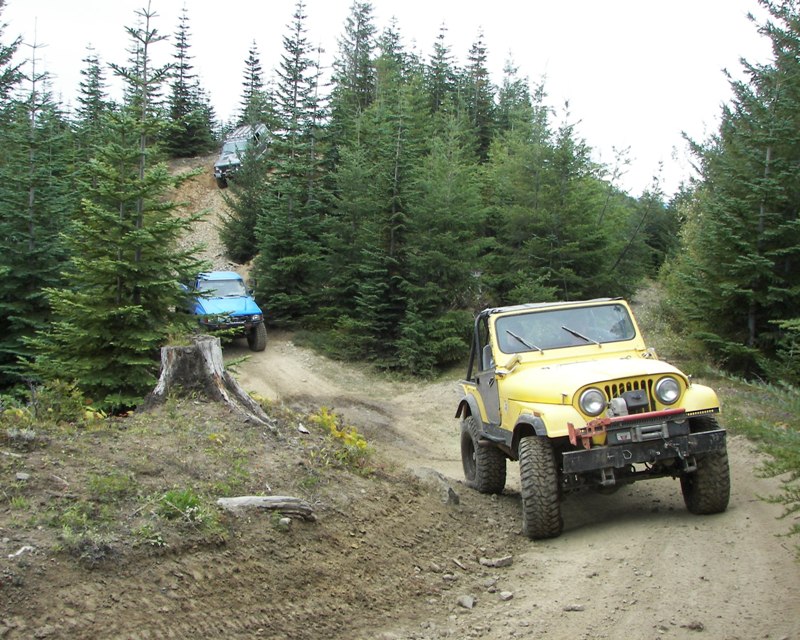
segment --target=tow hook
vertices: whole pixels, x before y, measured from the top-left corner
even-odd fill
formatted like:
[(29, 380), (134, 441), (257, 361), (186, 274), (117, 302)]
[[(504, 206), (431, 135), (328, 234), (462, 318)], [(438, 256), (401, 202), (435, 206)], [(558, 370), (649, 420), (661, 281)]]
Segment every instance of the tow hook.
[(601, 468), (600, 471), (600, 485), (605, 487), (610, 486), (614, 486), (616, 482), (615, 476), (613, 468)]
[(674, 450), (677, 458), (682, 462), (682, 471), (685, 473), (691, 473), (697, 470), (696, 460), (694, 456), (686, 456), (679, 446), (670, 442), (666, 442), (664, 447)]

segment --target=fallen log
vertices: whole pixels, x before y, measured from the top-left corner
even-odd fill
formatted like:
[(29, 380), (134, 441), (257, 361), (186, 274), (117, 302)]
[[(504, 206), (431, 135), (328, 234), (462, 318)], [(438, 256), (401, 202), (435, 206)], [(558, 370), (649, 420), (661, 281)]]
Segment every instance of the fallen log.
[(299, 498), (287, 496), (238, 496), (240, 497), (219, 498), (216, 505), (233, 512), (248, 508), (256, 508), (277, 511), (285, 515), (298, 517), (308, 521), (316, 521), (316, 516), (310, 504)]

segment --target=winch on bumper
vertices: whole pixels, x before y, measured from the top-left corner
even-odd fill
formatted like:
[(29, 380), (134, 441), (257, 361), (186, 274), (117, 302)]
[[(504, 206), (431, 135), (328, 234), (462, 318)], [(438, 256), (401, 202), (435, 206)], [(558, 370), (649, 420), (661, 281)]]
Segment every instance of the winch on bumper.
[[(633, 464), (647, 464), (656, 465), (671, 461), (680, 461), (682, 471), (693, 471), (693, 456), (726, 450), (726, 438), (724, 429), (695, 432), (690, 431), (689, 417), (684, 409), (671, 409), (640, 414), (596, 418), (580, 428), (568, 424), (570, 444), (584, 448), (563, 453), (563, 473), (568, 474), (578, 474), (594, 471), (626, 468)], [(614, 484), (613, 475), (603, 480), (603, 484)], [(604, 440), (604, 444), (595, 444)]]

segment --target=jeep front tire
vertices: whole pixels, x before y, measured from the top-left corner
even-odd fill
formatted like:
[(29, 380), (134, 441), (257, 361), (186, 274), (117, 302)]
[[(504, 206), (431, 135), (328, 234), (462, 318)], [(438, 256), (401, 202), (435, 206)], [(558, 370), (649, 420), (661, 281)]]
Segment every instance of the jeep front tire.
[(480, 444), (479, 440), (480, 436), (477, 421), (471, 414), (462, 419), (461, 428), (461, 453), (464, 472), (467, 485), (482, 493), (489, 494), (501, 494), (506, 484), (506, 457), (500, 450), (493, 446), (485, 446)]
[(559, 479), (552, 445), (547, 438), (536, 436), (528, 436), (521, 439), (519, 445), (519, 457), (522, 506), (522, 524), (523, 534), (532, 539), (550, 538), (559, 536), (563, 528), (559, 490)]
[[(696, 459), (696, 470), (681, 476), (681, 488), (685, 504), (689, 512), (698, 515), (704, 515), (720, 513), (726, 510), (729, 502), (730, 492), (730, 475), (727, 449), (704, 454)], [(714, 416), (700, 416), (691, 420), (691, 432), (698, 432), (714, 430), (720, 428)]]

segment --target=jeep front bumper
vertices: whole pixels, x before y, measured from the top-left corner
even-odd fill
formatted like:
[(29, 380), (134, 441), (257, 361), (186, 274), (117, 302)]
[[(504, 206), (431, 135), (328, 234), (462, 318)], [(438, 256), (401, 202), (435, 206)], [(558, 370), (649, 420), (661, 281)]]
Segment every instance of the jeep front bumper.
[[(682, 408), (647, 413), (595, 419), (582, 428), (575, 428), (572, 424), (568, 424), (570, 444), (583, 449), (563, 452), (563, 473), (571, 474), (613, 468), (622, 468), (639, 463), (653, 464), (676, 459), (687, 462), (694, 455), (726, 450), (726, 431), (722, 429), (691, 433), (687, 414)], [(604, 444), (596, 445), (598, 439), (605, 440)]]
[(638, 463), (656, 463), (676, 459), (685, 460), (694, 455), (726, 450), (726, 433), (724, 428), (664, 439), (618, 445), (602, 446), (582, 450), (568, 451), (563, 454), (563, 473), (580, 473), (609, 468), (621, 468)]

